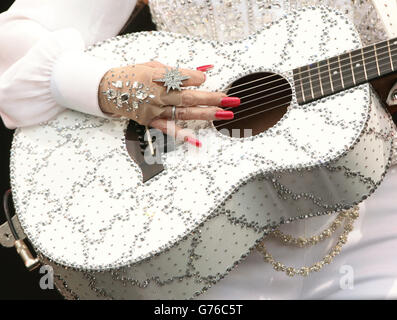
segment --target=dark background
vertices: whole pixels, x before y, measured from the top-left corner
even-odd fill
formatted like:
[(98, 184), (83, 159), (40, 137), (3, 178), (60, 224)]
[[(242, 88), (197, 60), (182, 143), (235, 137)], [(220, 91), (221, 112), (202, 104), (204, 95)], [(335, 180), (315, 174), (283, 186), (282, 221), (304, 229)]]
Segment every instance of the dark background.
[[(13, 248), (4, 248), (0, 246), (0, 300), (5, 299), (63, 299), (56, 289), (52, 290), (42, 290), (39, 286), (39, 281), (42, 275), (37, 270), (30, 272), (26, 270), (19, 256)], [(12, 140), (13, 130), (6, 129), (0, 119), (0, 193), (1, 199), (4, 192), (9, 188), (9, 154)], [(148, 7), (145, 7), (128, 26), (123, 33), (151, 30), (155, 29), (151, 19)], [(7, 0), (1, 0), (0, 5), (0, 13), (6, 11), (14, 1)], [(0, 210), (0, 225), (6, 221), (3, 213), (3, 209)]]

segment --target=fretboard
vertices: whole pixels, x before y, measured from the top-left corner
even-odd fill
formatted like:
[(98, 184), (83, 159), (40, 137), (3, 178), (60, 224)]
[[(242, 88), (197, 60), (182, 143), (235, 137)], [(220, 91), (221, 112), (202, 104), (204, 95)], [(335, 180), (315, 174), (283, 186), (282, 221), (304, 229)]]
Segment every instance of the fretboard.
[(385, 76), (397, 70), (397, 38), (385, 41), (360, 49), (359, 49), (306, 66), (297, 68), (293, 70), (294, 82), (298, 104), (304, 104), (321, 98), (356, 86), (377, 78)]

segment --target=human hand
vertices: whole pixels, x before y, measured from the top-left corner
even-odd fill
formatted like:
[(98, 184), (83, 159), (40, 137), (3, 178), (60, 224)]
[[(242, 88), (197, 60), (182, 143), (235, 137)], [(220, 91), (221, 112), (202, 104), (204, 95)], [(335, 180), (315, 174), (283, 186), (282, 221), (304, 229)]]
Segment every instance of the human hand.
[[(127, 117), (143, 125), (148, 125), (174, 137), (187, 141), (197, 146), (202, 144), (194, 138), (190, 131), (177, 126), (173, 120), (219, 120), (233, 119), (233, 111), (225, 111), (220, 107), (237, 107), (240, 103), (240, 99), (235, 97), (227, 97), (223, 92), (212, 92), (187, 89), (178, 90), (170, 90), (167, 94), (167, 89), (162, 82), (155, 81), (164, 77), (166, 70), (171, 68), (155, 61), (146, 63), (110, 69), (101, 80), (99, 91), (99, 105), (104, 112)], [(182, 87), (199, 86), (205, 81), (206, 77), (203, 71), (208, 70), (210, 66), (202, 66), (196, 70), (186, 69), (178, 69), (181, 74), (190, 78), (182, 82)], [(203, 105), (209, 107), (198, 107)]]

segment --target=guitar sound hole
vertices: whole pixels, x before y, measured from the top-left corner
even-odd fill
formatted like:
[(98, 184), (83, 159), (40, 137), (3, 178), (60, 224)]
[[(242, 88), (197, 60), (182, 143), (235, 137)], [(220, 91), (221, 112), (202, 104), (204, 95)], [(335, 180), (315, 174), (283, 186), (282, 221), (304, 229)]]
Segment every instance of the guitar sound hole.
[(258, 72), (240, 78), (233, 83), (227, 91), (228, 96), (240, 97), (241, 101), (241, 105), (236, 108), (224, 108), (234, 112), (234, 119), (228, 120), (219, 120), (213, 122), (218, 131), (228, 136), (239, 137), (246, 137), (259, 134), (274, 126), (285, 114), (292, 99), (292, 90), (288, 81), (280, 75), (266, 72)]

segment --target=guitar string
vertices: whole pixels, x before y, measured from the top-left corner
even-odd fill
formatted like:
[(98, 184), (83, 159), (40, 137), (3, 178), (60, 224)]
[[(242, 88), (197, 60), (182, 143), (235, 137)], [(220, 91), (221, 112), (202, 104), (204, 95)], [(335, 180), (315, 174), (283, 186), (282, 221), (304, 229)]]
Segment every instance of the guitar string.
[[(268, 101), (263, 104), (257, 106), (257, 105), (247, 108), (243, 109), (245, 110), (239, 110), (241, 111), (234, 112), (234, 116), (241, 113), (254, 109), (259, 108), (268, 104), (272, 104), (274, 102), (282, 99), (286, 99), (293, 96), (292, 95), (292, 94), (284, 96), (271, 100), (272, 101)], [(270, 109), (265, 109), (268, 110), (273, 110), (272, 108)], [(290, 101), (290, 99), (288, 103), (289, 105)], [(282, 107), (282, 105), (278, 105), (281, 107)], [(240, 119), (242, 119), (241, 117)], [(228, 123), (230, 123), (229, 121)]]
[[(377, 57), (386, 54), (389, 56), (381, 59), (384, 59), (395, 56), (389, 54), (389, 52), (382, 52), (377, 55), (376, 51), (391, 46), (385, 46), (374, 49), (372, 52), (369, 51), (360, 53), (361, 54), (353, 55), (351, 57), (340, 59), (340, 61), (348, 60), (353, 60), (347, 64), (340, 64), (340, 62), (330, 62), (333, 64), (337, 63), (340, 65), (336, 67), (328, 69), (322, 72), (321, 69), (322, 67), (326, 67), (326, 65), (316, 67), (312, 69), (309, 69), (295, 73), (293, 74), (301, 76), (304, 72), (309, 73), (309, 76), (302, 78), (303, 79), (311, 77), (310, 75), (310, 71), (321, 70), (315, 75), (319, 75), (323, 73), (337, 70), (347, 66), (351, 66), (354, 63), (365, 62), (369, 59), (375, 59), (367, 62), (373, 62), (377, 60)], [(279, 76), (275, 74), (273, 74), (268, 76), (257, 79), (237, 85), (237, 86), (232, 87), (233, 89), (237, 88), (253, 83), (277, 76)], [(375, 53), (373, 54), (375, 55), (365, 58), (365, 56), (361, 59), (353, 62), (354, 57), (362, 56), (371, 53)], [(244, 89), (239, 91), (232, 93), (237, 94), (245, 91), (250, 89)], [(390, 48), (390, 53), (396, 51), (397, 47), (393, 49)], [(295, 69), (300, 69), (308, 66), (303, 66)], [(317, 64), (322, 61), (311, 63), (313, 64)], [(328, 59), (336, 58), (337, 57), (332, 57)], [(275, 82), (279, 80), (279, 79), (272, 81)], [(392, 45), (397, 45), (397, 40), (395, 44)], [(272, 83), (271, 81), (267, 83)], [(256, 87), (251, 87), (251, 89)], [(365, 48), (361, 49), (364, 50)], [(347, 54), (349, 53), (344, 53)]]
[[(271, 111), (272, 110), (284, 107), (288, 107), (290, 105), (289, 101), (288, 103), (283, 103), (278, 105), (252, 114), (236, 119), (230, 121), (224, 122), (218, 125), (214, 125), (216, 129), (217, 128), (222, 127), (238, 121), (239, 121), (255, 116), (262, 113)], [(258, 106), (256, 107), (260, 107), (269, 104), (269, 102), (266, 103)], [(292, 96), (291, 94), (290, 96)]]
[[(301, 80), (317, 77), (322, 73), (329, 73), (338, 69), (341, 69), (349, 65), (351, 66), (351, 64), (345, 64), (335, 68), (324, 71), (314, 75), (310, 75), (309, 71), (305, 71), (309, 73), (309, 75), (305, 77), (300, 77), (300, 82), (304, 85), (310, 83), (310, 81), (306, 82), (304, 82)], [(279, 78), (276, 80), (274, 80), (270, 82), (264, 83), (259, 84), (259, 85), (242, 90), (235, 92), (233, 92), (233, 95), (237, 95), (236, 94), (245, 92), (261, 86), (273, 83), (283, 80), (283, 78)], [(240, 99), (244, 99), (244, 98), (271, 90), (272, 90), (279, 87), (285, 86), (289, 86), (288, 82), (283, 84), (275, 87), (270, 88), (266, 90), (247, 95), (247, 96), (240, 97)], [(374, 62), (374, 61), (378, 60), (378, 65), (380, 61), (385, 60), (390, 58), (390, 57), (389, 53), (388, 55), (389, 56), (378, 59), (374, 56), (375, 60), (369, 62)], [(377, 67), (369, 68), (365, 68), (363, 67), (364, 72), (369, 70), (373, 70), (377, 69)], [(379, 68), (383, 67), (390, 64), (390, 62), (387, 62), (387, 63), (379, 65)], [(390, 55), (393, 57), (397, 56), (397, 54), (392, 54), (394, 55)], [(326, 83), (331, 83), (331, 81), (327, 82), (324, 83), (328, 84)], [(234, 90), (235, 87), (230, 88)], [(342, 74), (343, 76), (343, 72), (342, 70)], [(349, 74), (349, 76), (353, 76), (351, 75)], [(274, 75), (272, 76), (276, 76), (278, 75)], [(358, 62), (357, 60), (356, 63)], [(259, 78), (258, 81), (260, 80)]]
[[(249, 108), (245, 108), (245, 109), (240, 111), (234, 112), (234, 115), (251, 110), (257, 108), (258, 108), (264, 105), (269, 104), (275, 101), (287, 98), (292, 97), (292, 94), (288, 94), (290, 95), (285, 95), (276, 99), (266, 102), (266, 104), (262, 104), (257, 106), (253, 106)], [(259, 98), (252, 99), (241, 104), (239, 105), (241, 106), (257, 100), (263, 99), (264, 97), (268, 97), (273, 95), (275, 94), (269, 94), (269, 95), (258, 97)], [(291, 89), (288, 85), (288, 88), (278, 92), (287, 91), (287, 90), (290, 91)], [(229, 110), (233, 108), (231, 108), (226, 108), (223, 110)], [(363, 79), (358, 79), (361, 80), (365, 80), (365, 78), (361, 78)], [(345, 88), (341, 86), (341, 90)]]
[[(238, 118), (240, 119), (235, 119), (219, 125), (214, 125), (216, 129), (217, 128), (222, 127), (238, 121), (244, 120), (244, 119), (252, 117), (262, 113), (266, 112), (283, 107), (288, 107), (289, 103), (284, 103), (273, 107), (257, 112), (253, 114), (248, 115), (244, 117)], [(265, 105), (268, 104), (267, 102)]]
[[(218, 125), (215, 125), (215, 128), (217, 128), (228, 125), (232, 123), (246, 119), (262, 113), (270, 111), (278, 108), (287, 107), (290, 103), (291, 102), (282, 103), (268, 109), (262, 110), (258, 112), (236, 119), (222, 123)], [(245, 109), (234, 113), (234, 115), (253, 109), (259, 108), (267, 105), (272, 104), (271, 103), (281, 99), (286, 98), (292, 97), (292, 94), (288, 95), (286, 95), (282, 97), (272, 100), (262, 104), (248, 108)], [(359, 81), (363, 80), (367, 80), (364, 78), (360, 79), (359, 80)], [(343, 86), (342, 89), (344, 89)]]
[[(232, 120), (218, 125), (214, 125), (216, 129), (217, 128), (222, 127), (238, 121), (245, 120), (243, 119), (249, 118), (262, 113), (267, 112), (283, 107), (288, 107), (289, 103), (284, 103), (273, 107), (251, 114), (241, 118)], [(216, 120), (219, 121), (221, 120)]]
[[(287, 89), (277, 91), (270, 94), (252, 99), (244, 102), (239, 105), (242, 106), (256, 100), (263, 99), (276, 94), (291, 90), (290, 84), (288, 83), (283, 83), (283, 84), (270, 88), (241, 97), (240, 98), (240, 99), (244, 99), (249, 97), (255, 95), (273, 90), (277, 88), (283, 87)], [(331, 84), (331, 81), (322, 81), (319, 85), (311, 86), (312, 89), (319, 88), (323, 87), (323, 84)], [(354, 75), (356, 76), (359, 74), (378, 69), (376, 68), (378, 67), (375, 67), (371, 68), (366, 68), (366, 70), (359, 71)], [(346, 76), (344, 76), (345, 79), (354, 77), (351, 73)], [(388, 61), (387, 63), (379, 65), (379, 69), (380, 68), (390, 64)], [(255, 86), (255, 87), (245, 90), (243, 91), (247, 91), (259, 86)], [(385, 59), (389, 57), (386, 57), (382, 59), (378, 59), (378, 61), (384, 60)], [(363, 80), (368, 80), (364, 77), (363, 79), (359, 79), (360, 81)], [(233, 108), (231, 108), (226, 108), (223, 110), (229, 110)], [(261, 84), (266, 85), (270, 83), (270, 82), (266, 83)], [(283, 79), (278, 79), (279, 82)], [(316, 93), (320, 91), (315, 91)]]
[[(375, 46), (381, 43), (382, 42), (376, 43), (370, 46), (372, 51), (370, 51), (364, 52), (365, 49), (369, 48), (368, 46), (363, 48), (354, 50), (350, 52), (358, 51), (359, 49), (360, 53), (359, 54), (353, 55), (351, 56), (352, 60), (355, 57), (362, 56), (366, 54), (375, 53), (373, 57), (377, 58), (376, 57), (376, 51), (381, 49), (388, 48), (392, 51), (396, 50), (397, 48), (392, 49), (391, 46), (395, 46), (397, 46), (397, 39), (394, 39), (394, 44), (390, 45), (391, 40), (387, 40), (388, 44), (384, 46), (376, 48), (373, 46)], [(277, 76), (273, 74), (265, 77), (250, 81), (233, 87), (234, 88), (236, 88), (249, 84), (269, 78)], [(350, 54), (349, 57), (341, 59), (339, 61), (350, 60)], [(333, 58), (337, 58), (338, 56), (334, 57), (331, 57), (324, 60), (329, 60)], [(313, 70), (320, 69), (321, 67), (320, 66), (313, 69), (310, 70)], [(348, 53), (342, 53), (341, 55), (345, 54), (349, 54), (349, 51)], [(307, 72), (308, 71), (304, 71), (300, 73)], [(361, 61), (365, 61), (365, 58)], [(343, 66), (349, 65), (349, 63), (345, 65)], [(367, 58), (373, 58), (371, 57), (373, 56), (369, 57)], [(312, 63), (315, 64), (316, 62)], [(301, 68), (305, 66), (300, 67)], [(371, 48), (374, 47), (373, 49)]]
[[(271, 100), (266, 102), (266, 103), (260, 105), (256, 105), (233, 113), (236, 115), (247, 111), (265, 106), (279, 100), (284, 99), (291, 97), (292, 97), (292, 94), (288, 94), (290, 95), (285, 95), (276, 99)], [(261, 98), (254, 99), (247, 102), (244, 103), (246, 103), (251, 102), (255, 100), (263, 99), (263, 97), (259, 97)], [(278, 106), (283, 108), (284, 104), (282, 104)], [(367, 80), (364, 78), (360, 79), (358, 80)], [(345, 89), (342, 85), (341, 88), (342, 90)], [(265, 109), (268, 110), (273, 110), (273, 108), (269, 108), (271, 109)], [(291, 90), (289, 86), (288, 90)], [(239, 118), (240, 120), (245, 118)], [(269, 96), (271, 95), (267, 95), (267, 97)], [(231, 121), (227, 122), (230, 123), (230, 122)], [(285, 91), (287, 90), (282, 90)]]

